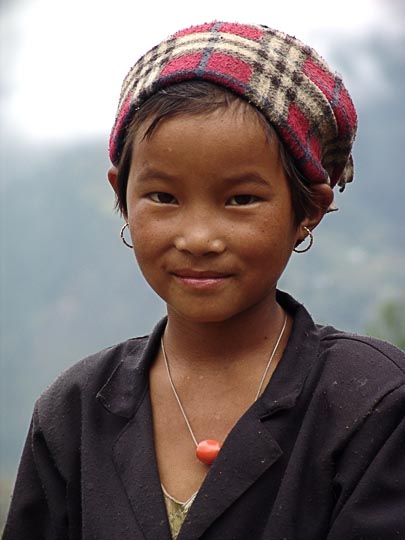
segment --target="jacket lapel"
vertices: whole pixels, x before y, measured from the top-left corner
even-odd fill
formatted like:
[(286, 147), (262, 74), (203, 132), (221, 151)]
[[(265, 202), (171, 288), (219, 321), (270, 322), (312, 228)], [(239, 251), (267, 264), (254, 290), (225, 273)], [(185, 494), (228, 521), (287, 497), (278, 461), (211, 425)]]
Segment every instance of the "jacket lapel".
[(121, 433), (114, 446), (114, 462), (118, 473), (125, 489), (136, 519), (146, 539), (151, 540), (161, 539), (166, 540), (171, 539), (164, 501), (160, 485), (153, 442), (153, 436), (151, 422), (151, 408), (148, 394), (146, 394), (136, 414)]
[(257, 414), (257, 409), (254, 405), (242, 418), (228, 436), (218, 456), (201, 487), (181, 529), (178, 540), (194, 540), (201, 537), (205, 530), (277, 461), (282, 454), (281, 449), (268, 430), (264, 428)]

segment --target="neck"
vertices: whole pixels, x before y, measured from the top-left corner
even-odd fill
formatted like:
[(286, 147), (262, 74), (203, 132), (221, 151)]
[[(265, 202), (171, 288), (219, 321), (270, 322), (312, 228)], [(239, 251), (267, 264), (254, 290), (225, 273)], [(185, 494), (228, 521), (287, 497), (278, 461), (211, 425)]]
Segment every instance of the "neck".
[(166, 346), (170, 354), (171, 363), (189, 370), (202, 373), (209, 371), (210, 373), (226, 371), (243, 360), (244, 364), (247, 358), (254, 358), (270, 350), (274, 346), (283, 326), (285, 315), (283, 308), (275, 301), (275, 294), (273, 301), (260, 306), (256, 306), (245, 312), (225, 321), (217, 322), (197, 322), (183, 318), (168, 307), (168, 322), (164, 337)]

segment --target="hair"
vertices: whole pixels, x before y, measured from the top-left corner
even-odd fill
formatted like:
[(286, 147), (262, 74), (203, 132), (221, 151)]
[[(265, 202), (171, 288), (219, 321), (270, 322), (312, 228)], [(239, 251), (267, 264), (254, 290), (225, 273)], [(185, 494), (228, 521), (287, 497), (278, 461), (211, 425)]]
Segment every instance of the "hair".
[(259, 110), (240, 97), (228, 90), (209, 82), (196, 80), (192, 80), (175, 84), (159, 89), (138, 108), (127, 128), (127, 132), (123, 149), (118, 165), (115, 208), (124, 215), (128, 214), (126, 196), (128, 178), (131, 165), (133, 144), (135, 136), (139, 136), (139, 130), (144, 129), (141, 140), (149, 138), (161, 121), (167, 118), (182, 115), (195, 115), (208, 114), (221, 109), (237, 108), (243, 112), (253, 111), (264, 128), (269, 140), (277, 140), (279, 153), (289, 184), (296, 225), (307, 216), (311, 216), (321, 203), (310, 188), (308, 183), (296, 167), (292, 158), (285, 148), (273, 127)]

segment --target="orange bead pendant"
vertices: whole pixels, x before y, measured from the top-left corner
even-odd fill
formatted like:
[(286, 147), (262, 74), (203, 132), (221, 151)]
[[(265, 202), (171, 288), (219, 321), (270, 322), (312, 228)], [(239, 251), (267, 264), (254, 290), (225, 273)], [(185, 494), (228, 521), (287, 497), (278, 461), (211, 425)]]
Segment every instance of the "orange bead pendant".
[(198, 443), (196, 450), (196, 455), (199, 460), (204, 463), (208, 465), (212, 464), (216, 458), (222, 446), (222, 445), (219, 441), (207, 439), (202, 441)]

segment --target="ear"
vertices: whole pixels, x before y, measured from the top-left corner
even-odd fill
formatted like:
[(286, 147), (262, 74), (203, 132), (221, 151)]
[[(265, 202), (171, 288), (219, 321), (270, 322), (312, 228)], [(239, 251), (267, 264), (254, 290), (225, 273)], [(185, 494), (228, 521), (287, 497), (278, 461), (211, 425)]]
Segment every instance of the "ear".
[(116, 188), (117, 186), (118, 171), (116, 167), (115, 166), (111, 166), (108, 170), (107, 174), (109, 182), (113, 189), (116, 194), (117, 190)]
[[(108, 170), (107, 174), (109, 182), (113, 189), (116, 195), (117, 196), (118, 173), (118, 169), (114, 166), (111, 166)], [(128, 221), (127, 217), (126, 212), (120, 209), (121, 215), (124, 217), (125, 221)], [(116, 207), (118, 208), (121, 206), (116, 203)], [(118, 196), (115, 200), (118, 201)]]
[(314, 194), (314, 196), (318, 203), (315, 209), (311, 213), (311, 215), (306, 216), (299, 225), (297, 230), (298, 234), (297, 239), (298, 243), (305, 239), (308, 233), (305, 231), (304, 226), (312, 230), (318, 225), (333, 202), (334, 196), (332, 188), (328, 184), (322, 183), (311, 186), (311, 190)]

